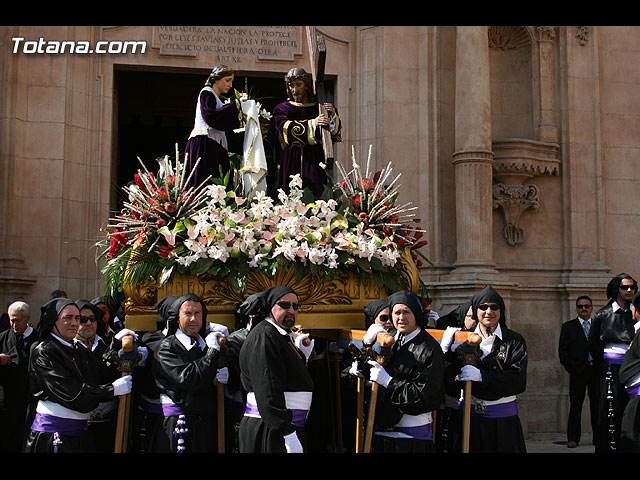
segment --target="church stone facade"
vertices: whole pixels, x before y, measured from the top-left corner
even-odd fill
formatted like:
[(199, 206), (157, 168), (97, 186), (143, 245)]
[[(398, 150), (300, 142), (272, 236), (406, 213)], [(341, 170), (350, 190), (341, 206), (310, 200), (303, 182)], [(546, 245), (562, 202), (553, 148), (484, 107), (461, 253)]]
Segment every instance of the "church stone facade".
[[(401, 172), (402, 199), (416, 204), (429, 244), (421, 250), (433, 262), (420, 270), (438, 312), (445, 314), (489, 283), (506, 298), (508, 325), (525, 337), (529, 348), (528, 389), (518, 400), (525, 433), (564, 432), (568, 407), (568, 377), (558, 362), (557, 345), (561, 323), (575, 316), (575, 297), (590, 294), (597, 309), (604, 305), (607, 280), (621, 271), (640, 277), (640, 256), (635, 236), (640, 230), (640, 27), (618, 26), (4, 26), (0, 28), (0, 298), (3, 308), (10, 297), (24, 295), (37, 311), (54, 289), (63, 288), (73, 298), (93, 298), (101, 293), (100, 269), (93, 246), (116, 204), (123, 172), (139, 168), (138, 156), (147, 163), (155, 145), (171, 156), (174, 143), (184, 148), (198, 91), (212, 67), (223, 62), (254, 82), (275, 84), (279, 102), (284, 99), (284, 74), (295, 65), (310, 69), (309, 33), (324, 37), (327, 51), (325, 75), (331, 82), (333, 99), (343, 121), (343, 141), (335, 147), (336, 160), (349, 165), (353, 151), (362, 163), (371, 146), (374, 169), (393, 162), (394, 172)], [(589, 431), (586, 406), (584, 416), (585, 431)]]

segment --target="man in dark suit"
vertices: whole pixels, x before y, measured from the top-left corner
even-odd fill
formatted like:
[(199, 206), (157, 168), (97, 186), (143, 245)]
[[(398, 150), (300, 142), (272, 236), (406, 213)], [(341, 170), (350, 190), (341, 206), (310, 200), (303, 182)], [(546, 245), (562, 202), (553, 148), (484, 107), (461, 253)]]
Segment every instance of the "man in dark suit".
[(569, 398), (570, 404), (567, 431), (568, 448), (574, 448), (579, 444), (581, 436), (581, 416), (585, 395), (588, 391), (590, 406), (590, 416), (593, 434), (597, 435), (598, 401), (598, 390), (599, 378), (589, 351), (588, 336), (593, 308), (592, 300), (584, 294), (576, 299), (576, 310), (578, 317), (562, 324), (558, 349), (560, 362), (569, 374), (570, 378), (569, 389)]

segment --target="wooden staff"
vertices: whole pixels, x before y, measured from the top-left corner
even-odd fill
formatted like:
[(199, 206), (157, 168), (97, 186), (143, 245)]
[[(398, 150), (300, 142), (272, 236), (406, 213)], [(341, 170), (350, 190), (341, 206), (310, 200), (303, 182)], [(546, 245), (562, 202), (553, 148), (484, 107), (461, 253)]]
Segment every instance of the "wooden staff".
[[(364, 453), (370, 453), (371, 449), (374, 428), (375, 412), (377, 404), (377, 399), (379, 388), (379, 383), (372, 381), (368, 416), (367, 421), (367, 426), (365, 434), (364, 447)], [(387, 332), (379, 332), (377, 338), (377, 342), (383, 347), (391, 347), (395, 341), (393, 335)], [(375, 360), (383, 366), (387, 358), (387, 357), (379, 354)]]
[[(481, 357), (481, 353), (478, 347), (482, 340), (479, 334), (470, 333), (465, 343), (461, 344), (456, 350), (456, 354), (461, 358), (463, 365), (476, 365)], [(462, 453), (469, 453), (470, 426), (471, 406), (471, 399), (472, 381), (468, 380), (464, 383), (463, 398), (463, 417), (462, 440)]]
[[(114, 453), (126, 453), (128, 444), (131, 409), (131, 392), (119, 397)], [(121, 357), (114, 351), (113, 356), (123, 377), (130, 374), (141, 357), (134, 349), (135, 345), (135, 339), (133, 335), (127, 335), (122, 338), (122, 350), (125, 354)]]
[[(218, 407), (217, 411), (218, 427), (218, 453), (225, 453), (225, 430), (224, 399), (225, 401), (224, 392), (225, 384), (217, 382), (217, 399)], [(222, 350), (226, 344), (226, 337), (222, 336), (217, 338), (221, 349), (221, 355), (218, 362), (218, 369), (225, 367), (227, 363), (226, 355), (222, 354)]]

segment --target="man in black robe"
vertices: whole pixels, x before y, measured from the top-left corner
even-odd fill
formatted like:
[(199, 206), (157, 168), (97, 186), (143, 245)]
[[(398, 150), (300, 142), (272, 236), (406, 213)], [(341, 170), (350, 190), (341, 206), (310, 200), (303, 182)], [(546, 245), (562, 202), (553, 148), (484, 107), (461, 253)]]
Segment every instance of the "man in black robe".
[[(476, 365), (459, 365), (456, 379), (460, 382), (472, 381), (471, 416), (469, 448), (470, 453), (526, 453), (526, 449), (522, 427), (519, 417), (516, 396), (526, 390), (526, 377), (528, 358), (526, 343), (523, 337), (506, 326), (506, 311), (503, 299), (491, 286), (487, 286), (471, 298), (472, 315), (478, 322), (474, 332), (483, 337), (479, 347), (481, 358)], [(465, 383), (460, 383), (458, 388), (463, 389)]]
[[(621, 419), (619, 449), (623, 453), (640, 453), (640, 335), (637, 331), (621, 365), (618, 373), (620, 382), (624, 385), (629, 398)], [(640, 324), (640, 293), (636, 293), (633, 298), (631, 303), (632, 317), (636, 325)]]
[(3, 404), (0, 408), (0, 423), (2, 427), (2, 434), (0, 438), (0, 452), (18, 453), (23, 450), (26, 437), (28, 408), (31, 400), (29, 388), (28, 365), (31, 345), (38, 340), (38, 335), (35, 329), (29, 324), (30, 318), (30, 307), (27, 303), (20, 301), (9, 304), (8, 315), (10, 328), (0, 333), (0, 387), (3, 391)]
[(370, 360), (370, 380), (380, 385), (375, 414), (376, 429), (372, 445), (372, 453), (421, 453), (434, 452), (433, 439), (433, 421), (432, 412), (438, 409), (443, 399), (444, 358), (439, 343), (424, 330), (425, 317), (421, 300), (416, 294), (410, 291), (400, 291), (388, 296), (388, 304), (394, 326), (396, 330), (394, 344), (391, 355), (383, 364)]
[(288, 97), (287, 101), (280, 103), (274, 108), (273, 115), (275, 126), (281, 139), (282, 153), (278, 178), (278, 187), (288, 193), (291, 176), (297, 174), (301, 175), (303, 188), (308, 188), (317, 197), (321, 196), (327, 181), (325, 158), (322, 142), (322, 128), (328, 128), (331, 134), (332, 143), (341, 142), (341, 122), (336, 110), (332, 104), (328, 103), (324, 104), (327, 114), (319, 114), (318, 105), (313, 90), (311, 75), (301, 68), (292, 68), (285, 77), (285, 81)]
[[(154, 354), (152, 369), (160, 395), (161, 404), (164, 416), (163, 429), (165, 437), (161, 446), (169, 443), (169, 452), (183, 452), (192, 453), (215, 452), (217, 448), (217, 382), (226, 383), (228, 379), (228, 368), (217, 368), (220, 351), (219, 338), (223, 334), (215, 331), (207, 334), (206, 325), (207, 310), (203, 300), (195, 294), (186, 294), (176, 299), (171, 306), (166, 337), (160, 341)], [(154, 451), (162, 451), (159, 447)]]
[(295, 338), (291, 328), (296, 324), (299, 305), (298, 296), (292, 288), (275, 285), (264, 292), (262, 311), (266, 318), (251, 329), (240, 352), (241, 381), (247, 394), (246, 410), (239, 427), (239, 453), (302, 453), (305, 445), (305, 423), (311, 404), (314, 386), (307, 367), (307, 362), (313, 346), (313, 340), (306, 348), (301, 341), (301, 336)]
[(620, 422), (629, 397), (618, 377), (618, 371), (628, 348), (635, 334), (634, 323), (630, 308), (630, 302), (638, 289), (636, 279), (625, 273), (621, 273), (612, 279), (607, 286), (607, 293), (608, 303), (594, 315), (589, 336), (589, 349), (599, 374), (600, 382), (600, 392), (598, 406), (598, 434), (594, 436), (596, 440), (595, 449), (596, 453), (616, 452), (620, 436)]
[(136, 407), (133, 418), (132, 452), (169, 451), (169, 439), (164, 435), (163, 426), (164, 417), (160, 400), (160, 392), (156, 384), (153, 374), (154, 355), (161, 341), (166, 337), (168, 330), (168, 323), (172, 310), (173, 303), (177, 300), (178, 296), (167, 296), (155, 305), (157, 311), (156, 330), (145, 332), (141, 338), (141, 342), (148, 351), (147, 359), (141, 367), (134, 370), (134, 383), (136, 387), (134, 391)]
[(225, 428), (226, 452), (238, 452), (238, 435), (239, 425), (244, 413), (247, 392), (242, 388), (240, 362), (240, 351), (251, 329), (263, 319), (262, 310), (262, 291), (248, 296), (245, 300), (239, 303), (234, 310), (235, 322), (234, 329), (227, 338), (226, 344), (228, 351), (227, 364), (229, 371), (229, 380), (225, 387)]
[(100, 403), (130, 392), (132, 384), (131, 376), (120, 377), (112, 383), (101, 384), (98, 363), (90, 351), (74, 342), (80, 320), (80, 309), (71, 299), (58, 298), (50, 301), (42, 307), (39, 328), (40, 341), (32, 346), (29, 364), (29, 371), (31, 391), (37, 402), (34, 419), (27, 439), (25, 451), (29, 453), (84, 453), (95, 452), (95, 443), (87, 425), (91, 413)]
[[(99, 308), (87, 300), (80, 299), (75, 302), (80, 310), (80, 322), (75, 340), (81, 346), (88, 349), (94, 356), (98, 365), (101, 384), (113, 382), (121, 376), (116, 364), (110, 361), (109, 357), (114, 348), (111, 343), (107, 343), (103, 337), (105, 331), (103, 319), (104, 312)], [(112, 453), (114, 448), (117, 416), (118, 399), (114, 398), (101, 402), (91, 415), (89, 425), (96, 443), (97, 452)]]

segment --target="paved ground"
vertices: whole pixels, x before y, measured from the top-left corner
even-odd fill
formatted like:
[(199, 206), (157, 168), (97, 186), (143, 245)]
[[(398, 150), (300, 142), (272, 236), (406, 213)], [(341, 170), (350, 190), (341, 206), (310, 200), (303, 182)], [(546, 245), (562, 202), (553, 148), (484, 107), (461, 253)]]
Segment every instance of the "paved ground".
[(577, 448), (568, 448), (567, 445), (566, 435), (562, 434), (531, 434), (526, 441), (527, 453), (594, 453), (595, 449), (592, 443), (591, 435), (587, 436), (585, 434)]

